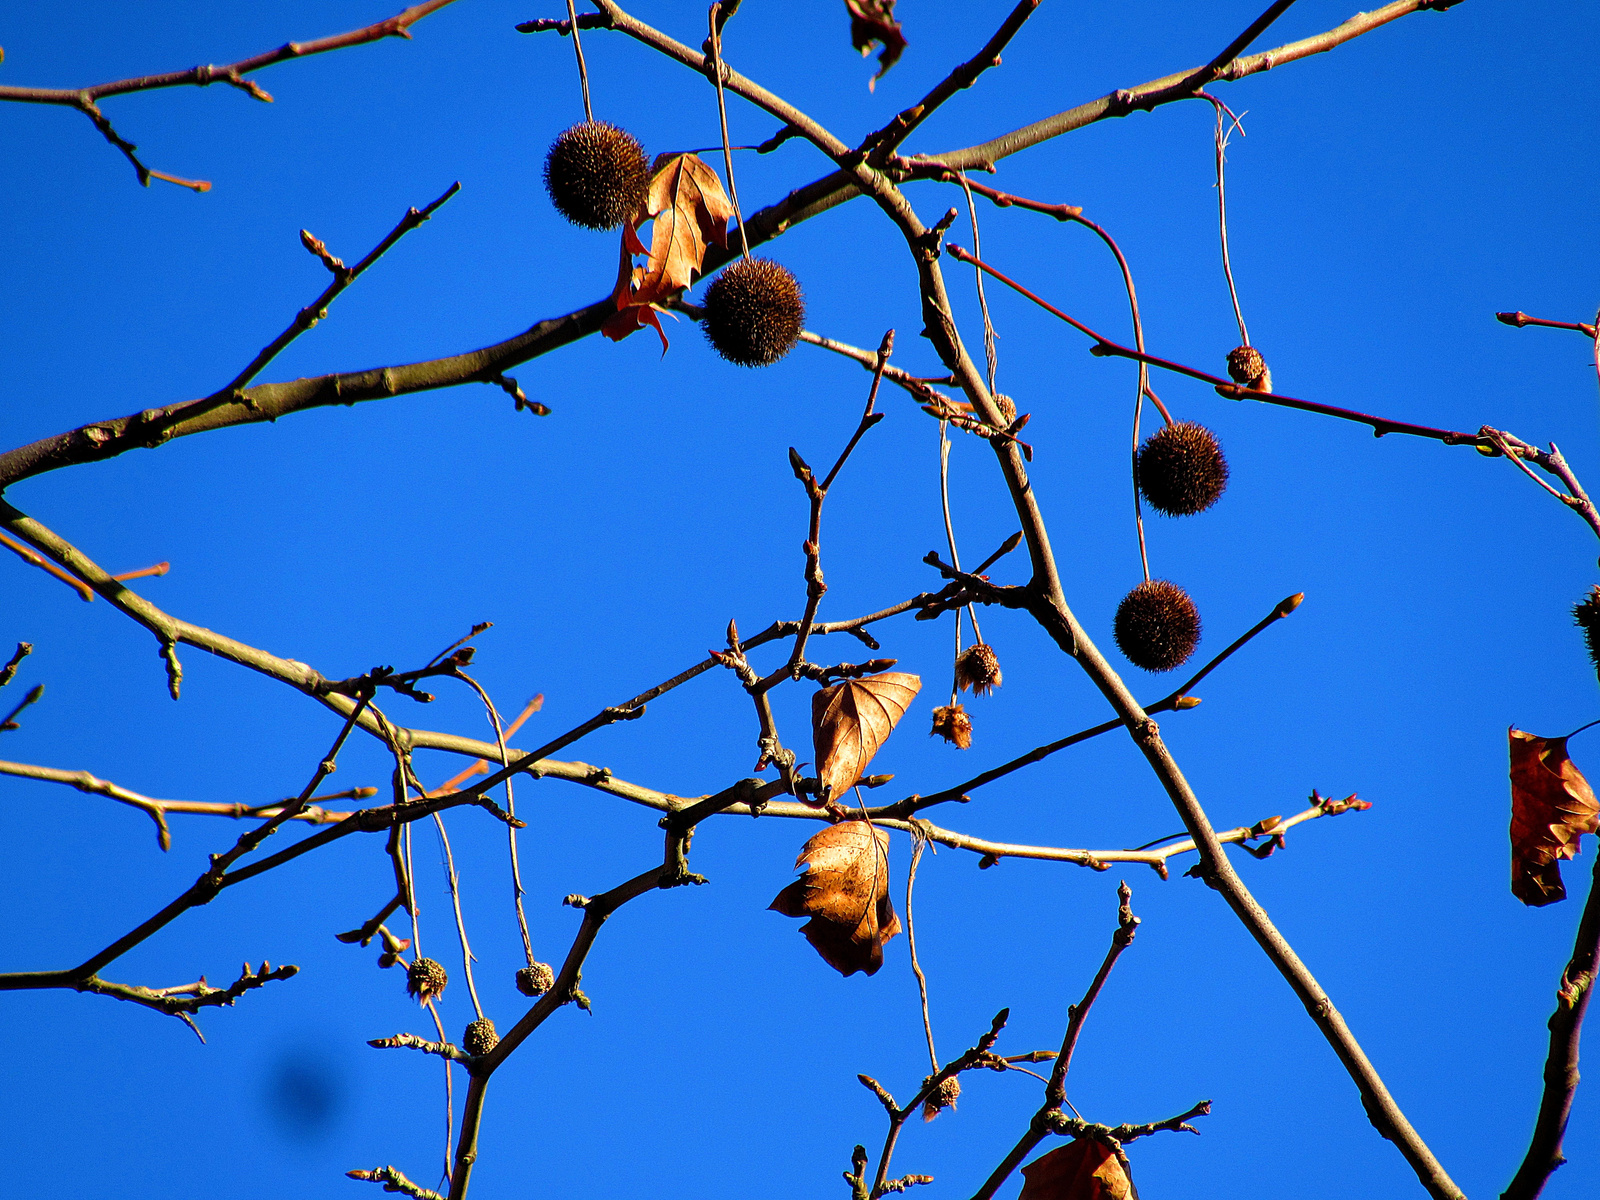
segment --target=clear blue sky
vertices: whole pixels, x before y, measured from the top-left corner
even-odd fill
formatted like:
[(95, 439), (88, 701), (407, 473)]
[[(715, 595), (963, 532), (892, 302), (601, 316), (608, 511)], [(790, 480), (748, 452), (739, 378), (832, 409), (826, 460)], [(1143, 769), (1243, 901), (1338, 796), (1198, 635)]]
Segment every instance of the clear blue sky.
[[(1197, 689), (1205, 702), (1162, 729), (1219, 828), (1298, 811), (1313, 788), (1375, 807), (1292, 831), (1286, 852), (1239, 869), (1347, 1017), (1413, 1122), (1471, 1197), (1498, 1195), (1520, 1160), (1536, 1109), (1552, 998), (1586, 892), (1593, 845), (1567, 869), (1568, 903), (1528, 911), (1508, 893), (1506, 725), (1559, 735), (1600, 715), (1571, 606), (1596, 579), (1593, 535), (1505, 461), (1305, 414), (1221, 400), (1203, 385), (1156, 377), (1164, 401), (1220, 434), (1234, 481), (1211, 513), (1149, 524), (1152, 567), (1197, 598), (1212, 653), (1294, 591), (1306, 603)], [(133, 585), (172, 614), (337, 675), (421, 662), (483, 619), (477, 674), (505, 710), (544, 693), (524, 748), (695, 663), (735, 616), (745, 631), (800, 613), (805, 509), (785, 448), (827, 464), (853, 428), (867, 379), (857, 366), (809, 347), (760, 373), (722, 364), (688, 321), (666, 324), (673, 343), (589, 340), (513, 371), (545, 419), (483, 385), (295, 416), (24, 481), (5, 497), (117, 572), (168, 559), (172, 574)], [(395, 39), (262, 72), (270, 107), (224, 85), (107, 99), (103, 110), (155, 169), (214, 182), (209, 194), (137, 184), (127, 163), (70, 109), (1, 105), (0, 447), (210, 392), (235, 374), (327, 280), (297, 241), (306, 227), (349, 262), (456, 179), (463, 190), (264, 373), (266, 381), (412, 361), (486, 345), (605, 295), (615, 276), (614, 238), (566, 226), (539, 183), (544, 148), (582, 113), (568, 42), (511, 28), (562, 5), (463, 0)], [(1499, 326), (1494, 310), (1592, 320), (1600, 261), (1592, 229), (1600, 16), (1581, 4), (1467, 2), (1407, 18), (1329, 54), (1216, 89), (1245, 119), (1229, 155), (1233, 259), (1246, 316), (1283, 392), (1429, 424), (1556, 441), (1591, 488), (1600, 484), (1595, 368), (1577, 334)], [(882, 1113), (857, 1071), (907, 1096), (927, 1070), (904, 937), (875, 977), (838, 978), (769, 904), (813, 825), (723, 817), (700, 828), (693, 860), (710, 885), (643, 897), (608, 924), (583, 976), (595, 1013), (559, 1012), (494, 1080), (473, 1194), (840, 1195), (852, 1145), (881, 1141)], [(105, 972), (151, 986), (232, 980), (241, 959), (299, 963), (302, 974), (200, 1018), (210, 1044), (146, 1009), (64, 991), (5, 995), (12, 1047), (0, 1069), (0, 1151), (17, 1192), (356, 1196), (343, 1170), (391, 1162), (432, 1186), (444, 1139), (440, 1063), (364, 1046), (365, 1038), (431, 1029), (372, 951), (336, 943), (391, 894), (381, 841), (353, 837), (196, 910)], [(1131, 1148), (1145, 1196), (1420, 1195), (1303, 1010), (1216, 895), (1182, 876), (1008, 861), (991, 870), (950, 849), (922, 863), (915, 910), (940, 1054), (952, 1058), (1009, 1005), (1005, 1052), (1054, 1047), (1112, 932), (1119, 875), (1145, 922), (1092, 1014), (1067, 1089), (1083, 1115), (1110, 1123), (1159, 1119), (1213, 1098), (1201, 1138), (1163, 1134)], [(183, 701), (170, 702), (150, 636), (5, 552), (0, 559), (0, 639), (37, 647), (4, 699), (48, 685), (0, 757), (91, 772), (151, 796), (257, 803), (297, 792), (337, 728), (332, 716), (283, 686), (187, 650)], [(1154, 352), (1217, 371), (1237, 336), (1217, 256), (1209, 107), (1195, 102), (1099, 124), (1005, 161), (996, 186), (1084, 209), (1118, 237), (1133, 266)], [(1111, 646), (1114, 606), (1140, 576), (1126, 483), (1130, 365), (1088, 356), (1082, 337), (992, 285), (1002, 388), (1032, 417), (1033, 476), (1077, 615), (1143, 697), (1166, 694)], [(239, 830), (215, 818), (177, 818), (168, 855), (140, 813), (60, 786), (0, 777), (0, 970), (74, 964), (176, 896)], [(1048, 2), (987, 77), (924, 127), (912, 150), (950, 149), (1210, 58), (1263, 3)], [(381, 0), (16, 6), (0, 20), (0, 83), (63, 87), (241, 57), (389, 16)], [(990, 35), (1010, 3), (901, 0), (910, 49), (872, 94), (839, 3), (746, 2), (726, 39), (728, 59), (852, 141), (913, 101)], [(927, 686), (877, 764), (897, 779), (874, 799), (931, 792), (1110, 714), (1079, 671), (1021, 614), (981, 614), (1006, 673), (965, 754), (925, 736), (949, 670), (950, 621), (882, 625), (884, 649)], [(942, 545), (935, 425), (898, 392), (828, 499), (825, 619), (870, 612), (937, 584), (920, 556)], [(1142, 845), (1180, 824), (1129, 740), (1108, 735), (930, 814), (941, 825), (997, 840), (1095, 848)], [(866, 346), (896, 327), (900, 365), (934, 375), (905, 247), (876, 210), (859, 201), (792, 230), (767, 251), (801, 278), (814, 331)], [(530, 918), (539, 956), (559, 962), (578, 923), (562, 895), (599, 892), (660, 860), (656, 814), (550, 779), (519, 789)], [(567, 754), (678, 795), (709, 794), (750, 773), (755, 723), (732, 676), (712, 672)], [(597, 115), (627, 125), (652, 153), (716, 141), (716, 103), (705, 82), (615, 34), (586, 38)], [(1126, 333), (1125, 298), (1106, 250), (1081, 228), (981, 207), (985, 255), (1101, 330)], [(968, 1075), (959, 1112), (906, 1131), (895, 1169), (936, 1176), (928, 1198), (969, 1196), (1038, 1107), (1035, 1080)], [(500, 828), (469, 810), (449, 817), (486, 1008), (504, 1029), (523, 1011)], [(988, 449), (958, 434), (950, 486), (963, 552), (980, 557), (1017, 527)], [(1554, 1199), (1600, 1191), (1600, 1104), (1593, 1080), (1579, 1090)], [(754, 210), (831, 168), (797, 140), (768, 157), (740, 156), (740, 196)], [(419, 837), (423, 943), (460, 973), (432, 834)], [(469, 693), (444, 690), (430, 708), (390, 702), (395, 720), (483, 737), (487, 725)], [(1260, 46), (1334, 27), (1350, 4), (1301, 0)], [(337, 785), (386, 785), (386, 757), (368, 740), (345, 752)], [(636, 14), (698, 45), (703, 8), (648, 0)], [(808, 687), (776, 694), (786, 741), (804, 749)], [(970, 273), (945, 260), (969, 346), (981, 345)], [(909, 192), (925, 220), (962, 201), (959, 189), (923, 182)], [(733, 139), (759, 142), (777, 123), (730, 99)], [(472, 1014), (459, 977), (442, 1003), (453, 1036)], [(1576, 763), (1600, 776), (1600, 730), (1573, 741)], [(417, 763), (430, 784), (465, 765), (435, 754)], [(908, 845), (892, 847), (898, 906)], [(1021, 554), (994, 575), (1023, 581)]]

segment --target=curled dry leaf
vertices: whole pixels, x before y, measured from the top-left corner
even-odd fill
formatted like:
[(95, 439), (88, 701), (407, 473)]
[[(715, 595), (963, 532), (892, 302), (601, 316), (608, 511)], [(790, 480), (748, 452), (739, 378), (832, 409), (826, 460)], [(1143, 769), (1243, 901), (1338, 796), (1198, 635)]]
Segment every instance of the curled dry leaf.
[(1541, 906), (1563, 900), (1566, 895), (1557, 860), (1574, 858), (1582, 833), (1600, 833), (1600, 806), (1592, 789), (1567, 755), (1567, 738), (1542, 738), (1511, 728), (1509, 734), (1512, 813), (1510, 828), (1513, 894), (1529, 906)]
[(830, 826), (806, 841), (795, 866), (807, 868), (805, 874), (778, 893), (769, 908), (790, 917), (811, 917), (801, 931), (828, 964), (847, 977), (857, 971), (875, 975), (883, 963), (882, 945), (902, 930), (888, 894), (888, 834), (861, 819)]
[(880, 69), (869, 82), (869, 90), (875, 89), (875, 83), (899, 60), (907, 45), (900, 23), (893, 18), (894, 0), (844, 0), (851, 19), (851, 44), (865, 57), (875, 42), (883, 46), (879, 58)]
[(1109, 1146), (1093, 1138), (1080, 1138), (1049, 1152), (1022, 1168), (1025, 1183), (1018, 1200), (1138, 1200), (1138, 1194), (1119, 1158)]
[(856, 783), (920, 690), (920, 677), (907, 673), (887, 672), (854, 680), (846, 680), (815, 693), (812, 704), (814, 748), (822, 801), (840, 796)]
[[(714, 169), (693, 154), (678, 154), (659, 158), (647, 189), (644, 209), (624, 223), (622, 235), (623, 257), (614, 296), (618, 312), (606, 321), (602, 331), (613, 340), (619, 340), (648, 323), (666, 342), (653, 306), (689, 286), (700, 272), (710, 244), (728, 246), (727, 222), (735, 213)], [(651, 246), (646, 247), (638, 236), (638, 227), (648, 220), (653, 221)], [(645, 265), (632, 266), (632, 255), (646, 255)]]

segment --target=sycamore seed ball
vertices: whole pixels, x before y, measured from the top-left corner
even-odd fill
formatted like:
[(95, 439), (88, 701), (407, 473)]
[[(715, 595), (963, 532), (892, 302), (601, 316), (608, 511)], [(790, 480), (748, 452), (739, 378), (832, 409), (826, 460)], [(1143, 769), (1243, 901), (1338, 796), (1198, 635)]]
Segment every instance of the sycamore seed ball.
[(631, 134), (605, 122), (594, 121), (577, 124), (564, 131), (551, 146), (544, 164), (545, 187), (557, 209), (573, 224), (596, 230), (613, 229), (642, 209), (649, 179), (649, 163), (640, 144)]
[(489, 1053), (498, 1044), (499, 1038), (493, 1021), (487, 1017), (481, 1017), (471, 1022), (466, 1028), (462, 1040), (462, 1048), (468, 1053), (476, 1057)]
[(1587, 650), (1592, 663), (1600, 670), (1600, 586), (1596, 586), (1581, 600), (1572, 609), (1575, 624), (1583, 630)]
[(1137, 478), (1140, 491), (1153, 509), (1170, 516), (1194, 515), (1210, 508), (1226, 488), (1229, 476), (1228, 466), (1216, 436), (1203, 426), (1189, 422), (1176, 422), (1163, 428), (1144, 442), (1137, 455)]
[(707, 290), (704, 299), (704, 327), (706, 336), (720, 356), (735, 364), (752, 367), (772, 365), (786, 356), (795, 345), (803, 328), (805, 311), (801, 290), (792, 272), (770, 260), (753, 258), (738, 260), (720, 274)]
[(1114, 622), (1114, 637), (1123, 654), (1135, 665), (1153, 673), (1169, 671), (1183, 664), (1194, 652), (1200, 638), (1201, 622), (1194, 602), (1183, 589), (1169, 581), (1157, 579), (1140, 583), (1119, 603)]
[(440, 963), (429, 958), (418, 958), (409, 965), (407, 973), (407, 992), (423, 1004), (440, 995), (445, 989), (448, 979), (446, 971)]

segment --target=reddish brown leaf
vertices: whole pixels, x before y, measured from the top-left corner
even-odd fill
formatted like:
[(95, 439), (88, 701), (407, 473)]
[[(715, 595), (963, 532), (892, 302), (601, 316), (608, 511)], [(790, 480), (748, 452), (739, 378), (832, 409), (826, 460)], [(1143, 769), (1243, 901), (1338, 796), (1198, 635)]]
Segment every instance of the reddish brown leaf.
[(769, 908), (790, 917), (811, 917), (801, 931), (824, 960), (846, 977), (858, 971), (874, 975), (883, 963), (882, 945), (902, 930), (888, 895), (888, 834), (861, 819), (827, 827), (806, 842), (795, 864), (807, 872), (780, 892)]
[(1022, 1168), (1025, 1181), (1018, 1200), (1137, 1200), (1137, 1192), (1118, 1157), (1110, 1147), (1093, 1138), (1081, 1138), (1049, 1152)]
[[(701, 270), (710, 242), (727, 247), (727, 222), (735, 213), (715, 171), (693, 154), (680, 154), (659, 158), (648, 187), (644, 208), (622, 226), (622, 265), (614, 294), (618, 313), (603, 324), (602, 333), (618, 341), (647, 324), (655, 328), (666, 349), (666, 337), (653, 307), (690, 285)], [(637, 234), (638, 227), (647, 220), (653, 221), (651, 244), (647, 249)], [(636, 267), (631, 265), (633, 254), (647, 255), (646, 264)]]
[(851, 19), (851, 44), (866, 57), (875, 41), (883, 47), (879, 57), (880, 70), (869, 82), (869, 90), (874, 89), (876, 83), (898, 60), (907, 46), (900, 24), (893, 18), (894, 0), (844, 0)]
[(1557, 860), (1574, 858), (1582, 833), (1600, 833), (1600, 806), (1592, 789), (1566, 753), (1567, 738), (1542, 738), (1511, 728), (1509, 734), (1512, 813), (1510, 829), (1513, 894), (1529, 906), (1541, 906), (1563, 900), (1566, 895)]
[(817, 768), (823, 799), (839, 797), (856, 783), (920, 690), (920, 677), (907, 673), (887, 672), (854, 680), (846, 680), (817, 692), (813, 698), (813, 736)]

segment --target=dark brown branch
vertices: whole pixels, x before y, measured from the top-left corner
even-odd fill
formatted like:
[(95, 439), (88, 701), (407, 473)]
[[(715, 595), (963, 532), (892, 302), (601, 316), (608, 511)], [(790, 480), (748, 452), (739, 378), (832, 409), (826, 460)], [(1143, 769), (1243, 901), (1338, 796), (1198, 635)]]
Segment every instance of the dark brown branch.
[(386, 1165), (375, 1169), (358, 1169), (347, 1171), (346, 1175), (351, 1179), (381, 1183), (384, 1191), (400, 1193), (415, 1200), (446, 1200), (440, 1194), (415, 1183), (394, 1167)]
[(471, 1076), (449, 1193), (449, 1200), (465, 1200), (477, 1154), (483, 1102), (488, 1081), (504, 1060), (553, 1013), (570, 1002), (588, 1003), (578, 988), (584, 962), (604, 922), (623, 904), (660, 887), (670, 874), (664, 867), (656, 867), (594, 898), (571, 897), (567, 898), (585, 913), (578, 932), (551, 989), (505, 1034), (491, 1052), (473, 1061), (469, 1068)]
[(970, 59), (959, 65), (916, 104), (896, 115), (888, 124), (865, 139), (859, 151), (878, 157), (892, 153), (910, 134), (959, 91), (971, 87), (984, 72), (1001, 64), (1000, 53), (1036, 10), (1042, 0), (1020, 0), (988, 42)]
[(1118, 885), (1118, 926), (1112, 936), (1111, 946), (1082, 1000), (1076, 1005), (1069, 1006), (1069, 1018), (1063, 1042), (1046, 1088), (1044, 1102), (1031, 1119), (1027, 1130), (975, 1194), (973, 1200), (988, 1200), (1017, 1168), (1029, 1152), (1051, 1132), (1050, 1117), (1057, 1115), (1065, 1099), (1064, 1082), (1076, 1044), (1089, 1011), (1120, 955), (1132, 941), (1140, 921), (1130, 910), (1131, 891), (1124, 882)]
[[(277, 419), (294, 413), (337, 404), (346, 405), (474, 382), (497, 383), (503, 371), (597, 332), (616, 307), (609, 295), (571, 313), (539, 321), (517, 336), (481, 349), (423, 362), (326, 375), (245, 389), (243, 401), (197, 412), (205, 401), (188, 401), (124, 417), (99, 421), (0, 454), (0, 492), (21, 479), (63, 467), (110, 458), (136, 448), (149, 448), (171, 438)], [(1192, 73), (1183, 72), (1083, 105), (977, 146), (931, 156), (952, 169), (978, 168), (1059, 135), (1126, 112), (1110, 104), (1116, 96), (1149, 96)], [(745, 221), (745, 233), (752, 248), (863, 193), (854, 175), (835, 171), (800, 188)], [(1327, 33), (1237, 61), (1224, 77), (1236, 79), (1331, 48), (1398, 18), (1431, 6), (1426, 0), (1399, 0), (1375, 12), (1364, 14)], [(730, 260), (732, 252), (713, 248), (705, 260), (704, 271), (708, 275)], [(164, 435), (156, 441), (142, 435), (143, 425), (161, 421)], [(592, 17), (594, 27), (609, 27), (608, 18)], [(582, 17), (579, 25), (589, 29), (591, 17)], [(891, 370), (885, 377), (901, 382)]]
[(1558, 321), (1531, 317), (1520, 311), (1514, 312), (1499, 312), (1495, 314), (1497, 320), (1504, 324), (1519, 328), (1530, 326), (1544, 327), (1576, 331), (1592, 341), (1596, 336), (1596, 326), (1591, 324)]
[(4, 687), (12, 681), (22, 660), (32, 653), (33, 647), (31, 643), (19, 642), (11, 658), (0, 670), (0, 688)]
[(1232, 381), (1179, 363), (1143, 353), (1115, 342), (1064, 312), (1000, 271), (958, 246), (951, 244), (946, 247), (952, 256), (960, 261), (972, 264), (1002, 282), (1095, 341), (1091, 354), (1124, 358), (1187, 376), (1213, 385), (1220, 395), (1233, 399), (1254, 399), (1265, 403), (1317, 413), (1368, 425), (1376, 436), (1399, 433), (1434, 439), (1449, 445), (1488, 445), (1485, 436), (1396, 421), (1356, 411), (1240, 386)]
[(1535, 1128), (1527, 1154), (1500, 1200), (1531, 1200), (1539, 1195), (1550, 1175), (1566, 1161), (1561, 1148), (1579, 1078), (1578, 1068), (1580, 1037), (1585, 1014), (1600, 971), (1600, 855), (1597, 856), (1589, 892), (1577, 932), (1572, 956), (1561, 976), (1555, 1011), (1549, 1019), (1550, 1041), (1543, 1073), (1543, 1091)]
[(94, 102), (105, 97), (139, 91), (190, 85), (204, 87), (213, 82), (224, 82), (245, 90), (257, 98), (270, 102), (271, 98), (252, 82), (242, 80), (243, 76), (283, 61), (310, 56), (379, 40), (389, 36), (410, 37), (409, 27), (424, 17), (448, 5), (454, 0), (427, 0), (390, 18), (356, 30), (308, 42), (289, 42), (278, 48), (222, 67), (199, 66), (183, 71), (129, 78), (82, 88), (66, 89), (0, 87), (0, 101), (66, 105), (76, 107), (83, 96)]
[(432, 1054), (454, 1062), (469, 1063), (475, 1061), (473, 1056), (452, 1043), (445, 1041), (430, 1041), (414, 1034), (405, 1033), (397, 1035), (368, 1040), (367, 1044), (374, 1048), (401, 1048), (414, 1049), (427, 1054)]
[(229, 84), (262, 101), (272, 102), (272, 96), (244, 76), (285, 60), (300, 58), (379, 40), (391, 36), (410, 38), (409, 26), (454, 0), (427, 0), (387, 19), (354, 31), (304, 43), (289, 42), (273, 50), (224, 66), (197, 66), (188, 70), (129, 78), (81, 88), (69, 89), (0, 86), (0, 101), (68, 106), (83, 112), (110, 143), (124, 154), (136, 171), (141, 185), (147, 186), (152, 176), (200, 192), (210, 190), (210, 182), (185, 179), (147, 168), (135, 154), (137, 147), (119, 136), (95, 103), (104, 97), (179, 86), (207, 86), (215, 81)]

